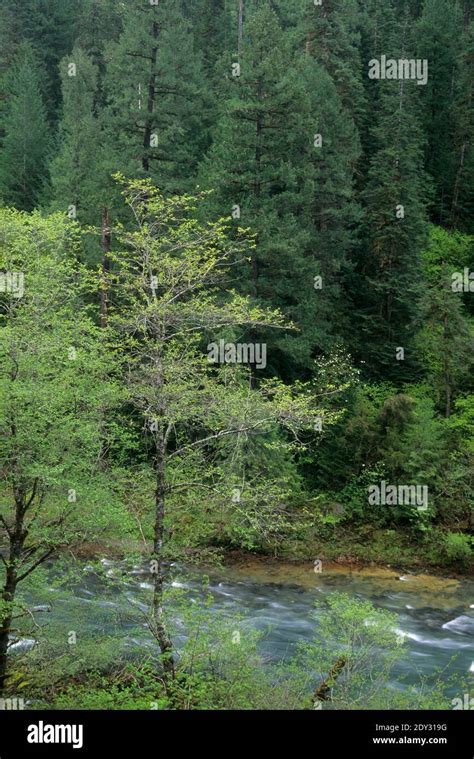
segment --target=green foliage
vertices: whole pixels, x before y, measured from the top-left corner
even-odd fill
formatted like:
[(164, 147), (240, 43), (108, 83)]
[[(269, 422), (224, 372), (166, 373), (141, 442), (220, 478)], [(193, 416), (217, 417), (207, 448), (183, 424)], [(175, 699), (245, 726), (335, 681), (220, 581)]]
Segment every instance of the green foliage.
[(423, 128), (426, 136), (425, 151), (426, 155), (425, 162), (426, 168), (434, 180), (435, 193), (433, 215), (437, 223), (444, 223), (449, 217), (450, 208), (448, 199), (453, 187), (456, 157), (453, 144), (453, 138), (456, 127), (456, 118), (455, 103), (453, 97), (453, 82), (458, 79), (457, 58), (459, 51), (459, 40), (461, 5), (457, 0), (426, 0), (423, 4), (423, 12), (417, 23), (415, 32), (417, 56), (429, 60), (430, 74), (426, 86), (420, 88)]
[(180, 4), (170, 0), (162, 0), (157, 4), (144, 3), (140, 0), (131, 0), (120, 8), (121, 24), (120, 36), (106, 45), (104, 57), (106, 66), (103, 85), (106, 104), (102, 115), (106, 141), (105, 156), (111, 171), (120, 171), (130, 177), (150, 177), (163, 190), (176, 193), (188, 191), (207, 136), (203, 131), (205, 100), (202, 90), (201, 55), (195, 48), (189, 22), (181, 13)]
[(444, 536), (443, 551), (447, 565), (457, 565), (463, 567), (469, 566), (474, 558), (474, 546), (472, 538), (468, 535), (461, 533), (449, 532)]
[[(331, 76), (312, 58), (295, 54), (288, 34), (282, 29), (277, 15), (267, 1), (249, 10), (239, 75), (232, 76), (233, 58), (228, 54), (223, 64), (224, 79), (220, 89), (222, 101), (212, 145), (201, 167), (202, 184), (213, 190), (208, 202), (209, 212), (227, 216), (234, 212), (235, 228), (242, 224), (256, 234), (257, 245), (251, 253), (251, 267), (238, 267), (239, 290), (269, 307), (278, 307), (298, 328), (283, 334), (254, 329), (252, 336), (268, 342), (271, 349), (270, 370), (288, 379), (312, 371), (314, 355), (334, 347), (332, 310), (344, 311), (340, 282), (353, 242), (352, 230), (358, 218), (358, 210), (352, 194), (353, 168), (360, 149), (354, 122), (344, 110)], [(322, 147), (315, 137), (323, 131), (324, 137)], [(315, 277), (322, 277), (322, 287), (316, 288)]]
[[(99, 408), (104, 410), (113, 402), (116, 387), (107, 381), (108, 364), (105, 348), (86, 301), (91, 279), (76, 261), (79, 242), (76, 228), (59, 215), (44, 219), (38, 214), (29, 217), (14, 211), (2, 211), (1, 265), (4, 270), (22, 273), (24, 278), (24, 296), (3, 295), (0, 319), (1, 336), (1, 389), (0, 424), (5, 433), (2, 437), (1, 457), (4, 464), (2, 501), (7, 515), (12, 506), (14, 489), (19, 487), (40, 502), (47, 497), (53, 524), (64, 511), (70, 512), (73, 520), (80, 525), (81, 494), (95, 468), (101, 448)], [(69, 491), (76, 491), (77, 503), (68, 496)]]
[(0, 113), (0, 128), (2, 132), (0, 158), (0, 198), (5, 205), (10, 205), (23, 210), (31, 210), (36, 207), (48, 181), (46, 166), (51, 150), (51, 136), (43, 100), (39, 67), (33, 49), (26, 42), (19, 49), (5, 77), (6, 98)]
[[(299, 667), (316, 683), (325, 682), (329, 687), (329, 701), (323, 702), (323, 708), (338, 709), (359, 709), (448, 708), (448, 701), (443, 692), (443, 684), (439, 681), (433, 685), (421, 680), (419, 685), (404, 693), (397, 693), (388, 684), (393, 667), (403, 656), (404, 635), (397, 627), (396, 615), (375, 607), (372, 603), (355, 598), (343, 593), (332, 593), (325, 604), (320, 604), (317, 633), (313, 642), (300, 645), (296, 659)], [(328, 677), (338, 659), (343, 660), (344, 665), (337, 676)]]
[(75, 22), (83, 0), (71, 3), (60, 0), (25, 0), (20, 5), (13, 0), (5, 0), (2, 4), (0, 19), (0, 73), (4, 72), (12, 63), (13, 58), (18, 54), (25, 42), (33, 49), (41, 68), (40, 91), (44, 98), (49, 122), (55, 122), (60, 101), (60, 92), (58, 64), (62, 57), (72, 48)]
[[(86, 53), (77, 46), (61, 63), (61, 74), (63, 103), (59, 150), (50, 166), (51, 180), (52, 210), (67, 212), (72, 208), (73, 217), (83, 224), (100, 224), (102, 215), (102, 207), (106, 204), (105, 191), (110, 183), (105, 169), (101, 171), (97, 163), (97, 156), (103, 151), (103, 140), (99, 122), (94, 112), (98, 81), (98, 70)], [(70, 73), (71, 63), (76, 67), (74, 77)]]
[[(461, 0), (324, 0), (321, 6), (298, 0), (173, 0), (116, 2), (112, 0), (3, 0), (0, 17), (0, 542), (1, 553), (0, 645), (12, 615), (29, 616), (24, 597), (7, 588), (7, 574), (28, 583), (37, 597), (48, 580), (38, 565), (54, 551), (91, 541), (151, 544), (163, 559), (221, 557), (231, 549), (307, 558), (322, 547), (332, 556), (436, 564), (464, 572), (472, 571), (474, 400), (472, 379), (474, 228), (473, 13)], [(322, 617), (321, 638), (290, 666), (292, 678), (262, 665), (258, 637), (245, 630), (237, 646), (229, 622), (196, 610), (171, 694), (154, 659), (133, 670), (121, 660), (112, 667), (113, 640), (92, 638), (72, 654), (62, 635), (30, 652), (36, 673), (19, 671), (39, 697), (42, 671), (51, 665), (51, 700), (61, 708), (269, 708), (306, 708), (318, 676), (326, 678), (337, 656), (353, 655), (334, 685), (332, 707), (419, 708), (444, 703), (438, 686), (403, 697), (381, 686), (400, 650), (392, 637), (394, 619), (354, 600), (334, 596)], [(428, 82), (369, 78), (367, 62), (381, 56), (429, 60)], [(370, 505), (367, 488), (381, 482), (429, 487), (429, 508), (422, 513), (412, 504)], [(219, 341), (266, 344), (266, 367), (209, 362), (209, 344)], [(23, 276), (21, 291), (12, 291), (11, 274)]]
[(474, 395), (471, 394), (463, 398), (458, 399), (455, 404), (455, 409), (456, 413), (450, 420), (450, 428), (457, 437), (459, 442), (462, 443), (466, 450), (470, 454), (474, 454), (474, 438), (473, 434), (474, 414)]
[(472, 367), (472, 352), (474, 345), (474, 334), (472, 322), (466, 313), (461, 296), (455, 289), (456, 277), (463, 276), (472, 255), (473, 239), (460, 233), (451, 234), (435, 227), (431, 231), (428, 248), (423, 255), (423, 261), (426, 280), (425, 292), (423, 298), (423, 326), (417, 336), (418, 349), (430, 380), (435, 389), (437, 404), (447, 418), (451, 415), (453, 398), (464, 388), (468, 386)]
[(2, 463), (0, 486), (0, 506), (2, 566), (0, 576), (3, 604), (0, 626), (0, 641), (4, 647), (0, 661), (1, 688), (5, 677), (6, 659), (5, 646), (15, 616), (17, 587), (58, 549), (103, 534), (120, 523), (118, 501), (104, 507), (111, 495), (110, 480), (100, 463), (107, 438), (106, 412), (116, 403), (117, 387), (109, 377), (110, 354), (87, 302), (93, 282), (89, 273), (77, 263), (80, 241), (77, 227), (59, 215), (43, 218), (36, 212), (30, 215), (14, 210), (1, 210), (0, 269), (15, 275), (15, 286), (0, 295), (0, 459)]
[[(363, 245), (356, 263), (356, 274), (349, 286), (356, 308), (355, 327), (357, 331), (351, 341), (372, 376), (400, 383), (417, 377), (418, 362), (412, 346), (413, 331), (419, 322), (420, 274), (420, 248), (425, 242), (427, 228), (426, 209), (428, 186), (423, 163), (423, 133), (420, 127), (418, 101), (420, 88), (415, 81), (406, 80), (401, 88), (388, 79), (371, 80), (367, 77), (368, 92), (373, 104), (373, 118), (370, 127), (370, 143), (366, 183), (361, 193), (365, 211), (362, 231)], [(401, 10), (395, 3), (387, 3), (383, 10), (384, 19), (379, 18), (381, 7), (370, 17), (375, 40), (369, 46), (367, 61), (387, 51), (395, 58), (411, 58), (414, 44), (410, 28), (409, 9), (406, 4)], [(397, 360), (396, 347), (405, 348), (404, 360)], [(378, 33), (378, 23), (383, 33)]]

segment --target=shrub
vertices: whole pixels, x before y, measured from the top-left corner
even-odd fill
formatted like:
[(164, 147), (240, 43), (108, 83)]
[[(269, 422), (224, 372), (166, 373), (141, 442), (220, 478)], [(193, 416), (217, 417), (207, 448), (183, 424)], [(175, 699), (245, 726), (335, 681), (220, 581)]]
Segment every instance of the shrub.
[(442, 548), (442, 554), (447, 565), (458, 564), (464, 568), (468, 566), (472, 562), (473, 556), (473, 540), (469, 535), (457, 532), (448, 532), (444, 537)]

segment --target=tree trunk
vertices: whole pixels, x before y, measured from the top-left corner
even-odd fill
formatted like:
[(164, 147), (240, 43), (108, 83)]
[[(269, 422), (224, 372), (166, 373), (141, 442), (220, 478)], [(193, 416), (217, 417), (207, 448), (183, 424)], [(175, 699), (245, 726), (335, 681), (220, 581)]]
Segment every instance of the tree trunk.
[[(445, 396), (445, 418), (449, 418), (451, 414), (452, 390), (452, 378), (448, 356), (448, 350), (444, 350), (444, 374)], [(444, 320), (444, 340), (448, 345), (449, 337), (449, 326), (448, 313), (445, 311)]]
[(245, 10), (244, 5), (244, 0), (239, 0), (239, 5), (238, 28), (238, 50), (239, 62), (241, 57), (242, 52), (243, 36), (243, 32), (244, 10)]
[[(4, 691), (7, 672), (7, 652), (13, 616), (10, 610), (0, 621), (0, 695)], [(2, 595), (2, 601), (9, 604), (13, 603), (16, 591), (16, 573), (14, 568), (9, 564), (7, 571), (7, 575)]]
[(154, 582), (152, 616), (153, 631), (158, 641), (162, 655), (164, 669), (166, 674), (174, 679), (175, 673), (175, 668), (172, 650), (172, 644), (166, 629), (163, 617), (163, 603), (164, 571), (162, 555), (164, 536), (165, 496), (165, 445), (163, 435), (160, 431), (156, 444), (156, 480), (155, 503), (155, 519), (153, 552), (154, 570)]
[[(151, 138), (152, 132), (155, 97), (156, 63), (158, 47), (156, 43), (152, 49), (151, 53), (150, 72), (148, 87), (147, 108), (144, 132), (143, 141), (142, 169), (148, 174), (150, 165), (149, 160), (149, 152), (151, 145)], [(154, 20), (153, 25), (153, 38), (155, 41), (158, 39), (159, 29), (158, 23)]]
[[(261, 194), (261, 174), (262, 152), (262, 141), (263, 137), (264, 121), (262, 113), (258, 110), (255, 126), (256, 131), (255, 156), (255, 171), (254, 194), (258, 204)], [(257, 253), (257, 247), (252, 250), (251, 261), (252, 294), (256, 299), (258, 296), (258, 281), (259, 271)], [(255, 389), (257, 385), (256, 372), (256, 364), (250, 364), (250, 388)], [(259, 102), (263, 103), (263, 91), (261, 79), (258, 83), (258, 96)], [(255, 342), (255, 333), (251, 333), (250, 338), (252, 342)]]
[(9, 605), (8, 609), (0, 620), (0, 694), (4, 691), (7, 672), (7, 652), (13, 617), (13, 611), (12, 607), (15, 597), (18, 580), (17, 566), (21, 555), (22, 547), (25, 534), (23, 528), (23, 518), (24, 508), (22, 504), (17, 501), (16, 512), (16, 521), (14, 529), (10, 531), (9, 536), (10, 544), (9, 557), (7, 561), (6, 574), (4, 586), (2, 592), (1, 598), (3, 602)]
[(345, 657), (340, 657), (332, 667), (327, 677), (319, 686), (314, 693), (313, 698), (313, 704), (322, 701), (326, 701), (330, 700), (330, 691), (343, 669), (346, 663)]
[(100, 322), (102, 328), (107, 327), (108, 313), (108, 291), (107, 274), (109, 270), (109, 258), (111, 242), (110, 226), (109, 211), (107, 207), (104, 207), (102, 217), (102, 269), (103, 283), (101, 291), (101, 299)]

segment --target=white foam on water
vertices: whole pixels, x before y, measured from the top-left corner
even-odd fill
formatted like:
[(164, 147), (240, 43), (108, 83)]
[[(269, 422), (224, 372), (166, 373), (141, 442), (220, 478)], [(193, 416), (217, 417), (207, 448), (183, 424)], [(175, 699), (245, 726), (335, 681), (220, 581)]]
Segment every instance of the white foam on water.
[(12, 644), (8, 648), (8, 652), (10, 653), (14, 651), (26, 651), (30, 650), (35, 646), (37, 641), (33, 639), (24, 638), (19, 640)]
[(464, 633), (471, 632), (474, 628), (474, 620), (470, 617), (466, 615), (462, 615), (442, 625), (442, 629), (451, 630), (454, 632), (459, 632)]

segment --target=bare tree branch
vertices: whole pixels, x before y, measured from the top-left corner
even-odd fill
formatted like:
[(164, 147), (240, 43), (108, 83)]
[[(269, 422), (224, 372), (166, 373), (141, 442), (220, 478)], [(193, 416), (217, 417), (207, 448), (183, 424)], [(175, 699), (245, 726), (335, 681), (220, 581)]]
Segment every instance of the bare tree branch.
[(51, 555), (55, 550), (55, 548), (50, 548), (38, 559), (24, 572), (20, 575), (19, 575), (17, 579), (17, 583), (19, 583), (27, 577), (32, 572)]

